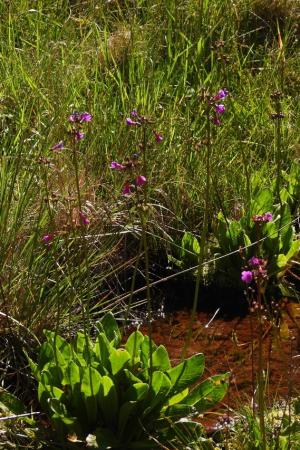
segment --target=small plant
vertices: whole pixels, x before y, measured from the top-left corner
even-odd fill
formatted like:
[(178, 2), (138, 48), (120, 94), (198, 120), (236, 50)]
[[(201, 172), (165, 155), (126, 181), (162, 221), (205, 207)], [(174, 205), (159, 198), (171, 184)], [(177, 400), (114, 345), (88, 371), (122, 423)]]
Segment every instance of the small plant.
[[(299, 448), (300, 436), (300, 399), (291, 401), (290, 404), (276, 404), (271, 408), (266, 411), (265, 415), (267, 446), (268, 450), (296, 450)], [(244, 408), (241, 414), (236, 420), (236, 424), (230, 432), (231, 436), (227, 441), (230, 449), (235, 450), (250, 450), (261, 449), (261, 444), (262, 438), (258, 421), (250, 408)]]
[(259, 246), (260, 257), (266, 259), (266, 268), (269, 278), (269, 287), (274, 291), (272, 287), (277, 284), (278, 278), (282, 278), (283, 273), (289, 266), (293, 258), (299, 251), (300, 246), (299, 241), (295, 240), (295, 232), (292, 221), (292, 217), (289, 204), (285, 202), (280, 205), (274, 204), (273, 192), (269, 189), (264, 189), (253, 194), (250, 211), (239, 220), (231, 220), (225, 217), (223, 213), (219, 213), (216, 234), (218, 245), (215, 250), (215, 256), (217, 257), (228, 255), (228, 256), (217, 261), (216, 268), (217, 278), (222, 285), (222, 280), (230, 281), (232, 285), (239, 286), (241, 268), (245, 261), (257, 256), (257, 250)]
[(186, 418), (184, 426), (191, 429), (201, 429), (200, 424), (193, 422), (192, 417), (209, 409), (224, 397), (228, 386), (228, 374), (213, 376), (194, 386), (204, 372), (204, 354), (196, 354), (172, 368), (165, 346), (156, 346), (152, 341), (152, 371), (150, 367), (150, 338), (137, 331), (133, 332), (122, 347), (120, 331), (113, 316), (110, 312), (97, 325), (97, 332), (94, 340), (79, 332), (74, 342), (69, 343), (60, 336), (50, 331), (45, 331), (46, 342), (41, 345), (37, 364), (28, 359), (33, 372), (38, 382), (38, 397), (42, 407), (48, 414), (57, 433), (63, 440), (68, 436), (73, 441), (86, 440), (88, 446), (101, 449), (112, 448), (156, 448), (155, 442), (173, 441), (181, 428), (179, 419)]

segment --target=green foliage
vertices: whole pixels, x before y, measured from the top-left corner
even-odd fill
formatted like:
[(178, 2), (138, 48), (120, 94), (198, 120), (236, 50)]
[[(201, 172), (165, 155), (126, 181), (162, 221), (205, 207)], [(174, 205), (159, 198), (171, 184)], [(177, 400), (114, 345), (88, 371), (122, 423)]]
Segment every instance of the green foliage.
[[(275, 204), (275, 202), (272, 190), (267, 188), (261, 190), (254, 183), (251, 202), (249, 211), (239, 220), (232, 220), (226, 217), (221, 213), (218, 214), (218, 221), (216, 229), (216, 236), (218, 244), (215, 250), (215, 257), (229, 255), (225, 258), (216, 261), (216, 276), (219, 281), (223, 279), (228, 281), (237, 286), (241, 285), (240, 276), (242, 268), (250, 257), (255, 256), (266, 259), (268, 263), (268, 275), (274, 282), (283, 275), (289, 266), (292, 259), (299, 251), (300, 247), (296, 237), (292, 221), (291, 206), (295, 206), (291, 194), (288, 201), (283, 199), (285, 192), (295, 192), (296, 188), (294, 183), (295, 179), (291, 176), (293, 183), (290, 183), (285, 191), (281, 191), (282, 196), (280, 204)], [(264, 223), (258, 223), (253, 220), (254, 216), (264, 214), (269, 211), (273, 217), (272, 221)]]
[[(37, 363), (29, 359), (32, 371), (38, 382), (38, 396), (41, 406), (48, 414), (58, 434), (63, 439), (69, 434), (76, 434), (79, 438), (87, 440), (89, 446), (96, 448), (154, 448), (153, 443), (149, 446), (149, 436), (154, 436), (160, 441), (175, 439), (180, 427), (179, 419), (187, 417), (187, 426), (199, 429), (199, 425), (191, 421), (192, 416), (206, 411), (220, 401), (226, 393), (228, 385), (228, 374), (214, 376), (196, 385), (204, 371), (204, 355), (197, 354), (172, 367), (165, 346), (159, 346), (138, 331), (133, 332), (122, 347), (120, 332), (113, 316), (110, 312), (97, 325), (97, 332), (93, 340), (79, 332), (71, 344), (52, 331), (45, 331), (46, 340), (41, 346)], [(173, 423), (177, 424), (172, 428)]]
[[(271, 408), (267, 410), (265, 416), (267, 443), (267, 450), (298, 450), (300, 439), (300, 416), (299, 399), (289, 400), (290, 406), (286, 404), (276, 404)], [(231, 435), (227, 442), (232, 450), (251, 450), (260, 449), (262, 438), (260, 430), (258, 418), (253, 416), (252, 410), (248, 409), (244, 409), (242, 415), (238, 417), (236, 424), (233, 428)]]
[(31, 448), (32, 443), (35, 442), (35, 448), (40, 448), (38, 445), (38, 440), (36, 434), (36, 424), (33, 418), (28, 413), (28, 416), (23, 416), (24, 412), (26, 415), (26, 409), (23, 403), (14, 395), (7, 390), (0, 388), (0, 437), (1, 435), (0, 444), (0, 450), (27, 448)]

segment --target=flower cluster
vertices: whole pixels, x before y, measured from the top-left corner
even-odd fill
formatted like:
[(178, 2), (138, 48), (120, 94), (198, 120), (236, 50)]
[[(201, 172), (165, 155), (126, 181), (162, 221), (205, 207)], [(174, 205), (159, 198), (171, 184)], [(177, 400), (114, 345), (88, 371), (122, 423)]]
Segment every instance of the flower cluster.
[[(150, 123), (150, 122), (146, 117), (142, 116), (139, 115), (136, 109), (135, 109), (130, 112), (131, 117), (127, 117), (125, 121), (126, 125), (135, 127), (136, 126), (141, 126), (141, 125), (146, 123)], [(156, 142), (159, 143), (163, 141), (163, 137), (161, 133), (160, 133), (155, 130), (153, 130), (154, 137)]]
[(49, 244), (53, 241), (54, 237), (54, 234), (47, 234), (43, 236), (42, 239), (41, 239), (44, 244)]
[(247, 270), (243, 270), (241, 273), (241, 279), (244, 283), (249, 284), (254, 280), (259, 278), (264, 280), (267, 276), (267, 272), (266, 268), (267, 264), (267, 260), (253, 256), (248, 261), (249, 269)]
[[(142, 175), (137, 175), (132, 181), (128, 180), (125, 183), (122, 190), (123, 195), (127, 196), (133, 193), (137, 187), (144, 185), (147, 181), (146, 177)], [(134, 169), (138, 164), (138, 155), (134, 154), (132, 158), (133, 159), (129, 159), (122, 163), (116, 162), (117, 161), (112, 161), (110, 165), (110, 168), (117, 171), (124, 171), (130, 169)]]
[(272, 213), (268, 212), (261, 215), (254, 215), (252, 218), (253, 221), (257, 223), (262, 223), (271, 222), (273, 220), (273, 216)]
[(79, 215), (81, 223), (84, 225), (89, 225), (90, 223), (90, 221), (88, 217), (83, 211), (79, 211)]
[[(80, 112), (74, 111), (68, 118), (68, 122), (72, 124), (71, 133), (76, 141), (79, 141), (85, 138), (85, 133), (81, 130), (83, 130), (83, 123), (92, 121), (92, 116), (90, 113), (86, 112), (78, 113)], [(65, 141), (61, 140), (50, 148), (54, 151), (64, 150), (65, 148), (64, 142)]]
[(86, 112), (78, 113), (80, 112), (75, 111), (69, 116), (68, 121), (73, 124), (71, 131), (72, 135), (73, 135), (75, 140), (78, 141), (84, 139), (85, 135), (86, 134), (82, 131), (83, 127), (83, 123), (92, 121), (92, 117), (90, 113)]
[(137, 187), (141, 186), (145, 184), (146, 184), (147, 180), (143, 175), (138, 175), (134, 180), (133, 182), (127, 181), (125, 183), (122, 190), (122, 194), (126, 196), (131, 195)]
[(225, 105), (222, 103), (217, 103), (221, 100), (225, 99), (228, 95), (229, 93), (227, 89), (220, 89), (217, 94), (212, 97), (209, 101), (209, 104), (213, 106), (213, 109), (214, 115), (210, 117), (211, 120), (214, 125), (218, 126), (222, 125), (221, 124), (220, 116), (225, 112)]

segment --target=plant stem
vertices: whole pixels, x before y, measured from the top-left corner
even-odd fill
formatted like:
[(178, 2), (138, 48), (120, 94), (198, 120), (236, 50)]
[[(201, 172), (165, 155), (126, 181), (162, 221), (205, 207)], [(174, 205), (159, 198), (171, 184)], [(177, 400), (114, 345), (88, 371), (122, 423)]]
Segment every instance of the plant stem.
[(211, 123), (209, 113), (210, 115), (210, 109), (208, 106), (206, 113), (207, 117), (206, 132), (207, 140), (206, 163), (206, 177), (205, 200), (204, 217), (203, 222), (202, 233), (200, 243), (200, 249), (198, 257), (198, 264), (196, 281), (194, 297), (191, 315), (190, 318), (189, 327), (187, 335), (182, 353), (181, 358), (182, 359), (186, 358), (186, 353), (189, 346), (192, 335), (194, 321), (195, 319), (198, 303), (201, 277), (203, 270), (203, 265), (206, 247), (206, 242), (208, 230), (209, 213), (210, 205), (210, 173), (211, 151)]
[(265, 420), (264, 413), (265, 409), (264, 400), (264, 387), (263, 364), (263, 339), (262, 316), (261, 286), (260, 281), (258, 276), (257, 284), (258, 306), (258, 322), (259, 326), (258, 337), (258, 405), (259, 413), (260, 431), (262, 438), (262, 445), (261, 449), (266, 450), (266, 443)]

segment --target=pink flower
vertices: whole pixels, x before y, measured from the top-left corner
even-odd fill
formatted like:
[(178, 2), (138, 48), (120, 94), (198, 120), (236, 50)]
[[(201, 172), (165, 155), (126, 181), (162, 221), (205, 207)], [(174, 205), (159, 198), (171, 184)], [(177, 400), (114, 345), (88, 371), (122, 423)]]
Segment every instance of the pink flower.
[(110, 165), (110, 168), (116, 170), (125, 170), (126, 168), (127, 167), (115, 161), (112, 161)]
[(131, 184), (127, 181), (124, 185), (123, 187), (122, 194), (125, 195), (130, 195), (132, 193), (131, 188)]
[(74, 131), (74, 135), (76, 140), (78, 141), (84, 139), (85, 135), (86, 134), (80, 131)]
[(69, 116), (68, 121), (71, 122), (75, 123), (90, 122), (92, 119), (92, 115), (87, 112), (80, 113), (76, 111)]
[(269, 222), (273, 220), (273, 216), (272, 213), (268, 212), (264, 214), (263, 217), (265, 222)]
[(161, 142), (163, 141), (163, 136), (159, 133), (155, 131), (154, 130), (154, 134), (156, 142), (160, 143)]
[(252, 218), (253, 221), (258, 223), (262, 223), (269, 222), (273, 220), (273, 216), (272, 213), (268, 212), (262, 215), (254, 215)]
[(213, 124), (217, 126), (221, 126), (221, 121), (218, 117), (214, 117), (211, 119)]
[(214, 100), (217, 101), (222, 99), (228, 96), (229, 93), (227, 89), (223, 88), (225, 89), (220, 89), (216, 95), (214, 96)]
[(252, 271), (242, 271), (241, 275), (241, 279), (244, 283), (249, 284), (251, 283), (253, 278), (253, 274)]
[(257, 267), (261, 265), (264, 261), (261, 259), (255, 256), (254, 256), (250, 258), (248, 262), (251, 267)]
[(137, 121), (134, 121), (130, 118), (126, 118), (126, 124), (130, 126), (138, 126), (141, 124)]
[(144, 185), (147, 181), (146, 177), (142, 176), (144, 175), (141, 175), (137, 176), (135, 180), (136, 186), (140, 186)]
[(84, 122), (89, 122), (93, 119), (92, 118), (91, 114), (87, 112), (83, 112), (82, 114), (81, 112), (81, 120), (79, 121)]
[(65, 148), (64, 146), (64, 142), (62, 140), (58, 142), (58, 143), (51, 147), (51, 150), (61, 150)]
[(79, 215), (82, 223), (84, 225), (88, 225), (90, 224), (90, 220), (88, 218), (86, 214), (81, 211), (79, 211)]
[(215, 106), (215, 110), (216, 114), (221, 115), (225, 112), (225, 106), (222, 104), (216, 104)]
[(53, 240), (54, 236), (53, 234), (46, 234), (48, 235), (44, 235), (41, 240), (43, 240), (41, 241), (45, 244), (48, 244)]
[(131, 113), (131, 116), (137, 118), (139, 118), (139, 116), (136, 109), (133, 109)]

